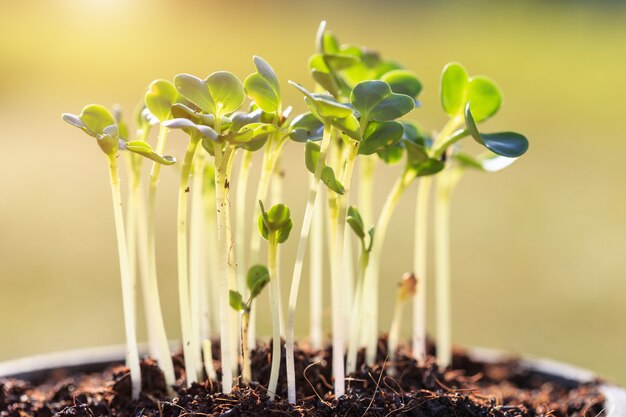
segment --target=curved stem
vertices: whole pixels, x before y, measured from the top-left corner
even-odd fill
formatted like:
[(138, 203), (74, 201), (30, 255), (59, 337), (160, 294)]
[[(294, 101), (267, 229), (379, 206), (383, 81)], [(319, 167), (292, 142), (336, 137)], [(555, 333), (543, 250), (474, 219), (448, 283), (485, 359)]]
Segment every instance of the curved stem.
[(186, 151), (182, 166), (178, 198), (177, 243), (178, 273), (178, 284), (180, 313), (186, 376), (188, 387), (198, 380), (201, 369), (198, 363), (201, 346), (193, 330), (190, 305), (188, 244), (187, 239), (187, 211), (189, 191), (188, 187), (194, 155), (199, 139), (192, 136)]
[(423, 363), (426, 358), (426, 325), (427, 257), (428, 215), (429, 201), (432, 178), (428, 177), (422, 177), (419, 181), (416, 205), (415, 230), (414, 263), (413, 269), (417, 279), (416, 293), (413, 297), (413, 329), (412, 354), (415, 359)]
[(390, 368), (391, 375), (395, 375), (396, 365), (397, 350), (399, 344), (400, 332), (405, 302), (404, 301), (396, 300), (393, 317), (388, 339), (388, 349), (389, 361), (391, 365)]
[[(159, 364), (164, 373), (165, 382), (169, 390), (175, 383), (175, 374), (161, 308), (157, 276), (156, 253), (156, 246), (155, 242), (156, 226), (155, 214), (156, 204), (156, 194), (160, 173), (161, 164), (154, 162), (151, 168), (150, 175), (150, 182), (148, 196), (147, 227), (146, 238), (147, 236), (147, 243), (148, 291), (151, 297), (151, 304), (154, 309), (154, 318), (156, 322), (156, 327), (159, 349), (159, 354), (157, 358)], [(163, 154), (169, 129), (161, 125), (157, 141), (156, 150), (157, 154)]]
[(242, 345), (242, 354), (243, 358), (242, 365), (242, 382), (247, 385), (249, 384), (252, 378), (251, 366), (250, 351), (248, 340), (248, 336), (250, 316), (250, 311), (244, 311), (242, 318), (242, 337), (241, 341)]
[(346, 374), (348, 375), (356, 372), (357, 358), (361, 329), (362, 316), (363, 312), (364, 282), (365, 274), (369, 261), (369, 253), (362, 249), (359, 265), (359, 272), (356, 285), (353, 308), (350, 322), (348, 348), (346, 364)]
[(286, 343), (286, 354), (288, 389), (288, 399), (290, 403), (295, 404), (296, 398), (294, 346), (295, 312), (302, 270), (311, 223), (318, 196), (318, 191), (321, 178), (321, 174), (324, 167), (327, 153), (331, 138), (330, 125), (325, 123), (323, 138), (320, 147), (320, 151), (313, 179), (311, 182), (298, 245), (291, 286), (289, 299), (287, 320)]
[(272, 358), (270, 374), (270, 378), (268, 386), (268, 395), (271, 400), (275, 399), (281, 360), (281, 335), (279, 309), (279, 303), (280, 291), (277, 270), (277, 259), (278, 243), (276, 240), (276, 233), (270, 233), (269, 237), (268, 254), (268, 268), (270, 276), (270, 296), (273, 336), (272, 341), (273, 348), (272, 353)]
[(369, 307), (366, 312), (366, 316), (363, 322), (369, 332), (366, 348), (366, 363), (372, 365), (375, 363), (377, 350), (379, 303), (378, 297), (379, 279), (379, 270), (380, 258), (387, 229), (393, 213), (400, 199), (408, 186), (415, 179), (414, 174), (407, 169), (403, 174), (396, 182), (387, 197), (376, 225), (374, 242), (370, 256), (370, 265), (366, 272), (365, 285), (367, 289), (367, 294), (366, 299)]
[(133, 297), (134, 292), (132, 286), (131, 276), (127, 245), (122, 208), (122, 201), (120, 189), (120, 182), (117, 163), (117, 154), (108, 155), (109, 165), (109, 169), (117, 242), (121, 281), (126, 340), (126, 351), (127, 365), (130, 371), (132, 388), (132, 398), (137, 399), (141, 391), (141, 373), (137, 341), (135, 317), (134, 311), (135, 305)]

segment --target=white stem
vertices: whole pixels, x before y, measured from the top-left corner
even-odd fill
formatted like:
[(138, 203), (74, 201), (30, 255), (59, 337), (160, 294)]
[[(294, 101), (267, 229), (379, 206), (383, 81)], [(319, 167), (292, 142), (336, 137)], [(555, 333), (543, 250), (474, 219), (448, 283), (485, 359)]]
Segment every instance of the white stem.
[(134, 290), (133, 292), (127, 246), (127, 240), (125, 234), (120, 187), (120, 182), (117, 164), (117, 155), (108, 155), (109, 163), (109, 168), (115, 224), (117, 240), (119, 262), (121, 281), (126, 340), (126, 351), (127, 365), (130, 371), (132, 390), (132, 399), (138, 399), (141, 389), (141, 373), (137, 341), (135, 317), (134, 316), (135, 302), (133, 298)]
[[(147, 287), (151, 298), (151, 306), (154, 310), (159, 349), (158, 362), (163, 371), (166, 384), (170, 392), (176, 381), (172, 359), (161, 307), (157, 276), (156, 253), (156, 193), (159, 180), (161, 164), (154, 162), (151, 168), (150, 175), (150, 183), (148, 197), (147, 226), (146, 236), (148, 283)], [(157, 141), (156, 150), (157, 154), (163, 154), (165, 147), (168, 129), (161, 124)]]
[(413, 297), (413, 326), (412, 355), (419, 362), (424, 363), (427, 353), (426, 327), (427, 279), (427, 256), (428, 216), (429, 201), (432, 178), (428, 176), (419, 179), (416, 206), (415, 229), (414, 264), (413, 269), (417, 279), (416, 293)]
[(206, 259), (205, 264), (207, 268), (205, 283), (207, 287), (207, 303), (204, 309), (204, 324), (203, 339), (218, 338), (217, 330), (220, 326), (219, 321), (220, 313), (217, 244), (216, 209), (215, 170), (214, 164), (205, 164), (203, 198), (205, 221), (204, 240), (206, 248), (204, 252)]
[(359, 273), (354, 294), (354, 300), (351, 319), (349, 329), (349, 333), (348, 348), (346, 364), (346, 374), (348, 375), (353, 373), (356, 371), (357, 359), (361, 329), (362, 316), (363, 314), (364, 281), (365, 271), (367, 269), (369, 254), (362, 251), (359, 264)]
[(373, 206), (373, 182), (376, 163), (378, 157), (375, 155), (362, 155), (359, 159), (359, 176), (358, 199), (358, 207), (364, 223), (370, 225), (374, 223)]
[(286, 357), (288, 388), (288, 399), (290, 403), (295, 404), (296, 400), (295, 368), (294, 347), (295, 312), (296, 308), (298, 293), (310, 227), (316, 204), (322, 171), (325, 165), (326, 157), (331, 138), (330, 126), (327, 123), (324, 127), (324, 134), (320, 147), (320, 151), (313, 181), (311, 182), (299, 240), (292, 278), (288, 308), (286, 339)]
[(323, 254), (324, 250), (323, 246), (324, 224), (324, 211), (323, 198), (319, 197), (315, 203), (314, 216), (311, 233), (311, 246), (310, 255), (311, 259), (310, 266), (310, 342), (312, 350), (321, 350), (323, 347), (323, 331), (322, 322), (323, 300), (323, 282), (324, 258)]
[(246, 276), (248, 268), (246, 264), (245, 248), (246, 236), (245, 218), (246, 216), (246, 200), (248, 181), (250, 171), (252, 163), (252, 159), (253, 153), (249, 151), (244, 151), (242, 155), (240, 168), (238, 174), (236, 193), (235, 219), (236, 231), (235, 252), (237, 267), (237, 287), (246, 300), (248, 296), (248, 290), (246, 284)]
[(452, 361), (452, 332), (451, 309), (451, 274), (450, 267), (451, 263), (450, 250), (450, 204), (452, 191), (462, 176), (462, 169), (448, 168), (438, 176), (435, 193), (435, 207), (434, 214), (436, 285), (436, 314), (437, 358), (439, 365), (443, 368), (450, 366)]
[(201, 348), (199, 340), (195, 340), (192, 324), (190, 301), (189, 278), (188, 264), (189, 260), (188, 255), (187, 228), (187, 211), (189, 191), (188, 187), (194, 153), (198, 143), (198, 139), (192, 138), (188, 146), (182, 166), (178, 200), (177, 241), (178, 275), (178, 281), (179, 299), (183, 345), (187, 385), (189, 387), (192, 383), (197, 381), (201, 368), (198, 363), (199, 357), (199, 352)]
[(220, 312), (220, 331), (222, 374), (222, 391), (227, 394), (232, 391), (233, 359), (231, 327), (232, 316), (229, 301), (229, 262), (230, 242), (228, 238), (228, 230), (230, 226), (230, 219), (228, 195), (229, 186), (228, 172), (229, 160), (234, 152), (229, 147), (224, 151), (216, 149), (215, 158), (215, 167), (217, 227), (218, 247), (218, 275), (220, 282), (219, 292)]
[(390, 370), (391, 375), (395, 375), (396, 365), (397, 350), (399, 344), (400, 332), (405, 302), (398, 300), (396, 300), (393, 317), (388, 339), (388, 349), (389, 361), (391, 365)]
[(269, 243), (268, 266), (270, 277), (270, 297), (273, 335), (272, 343), (273, 345), (270, 378), (268, 386), (268, 395), (271, 400), (275, 399), (281, 361), (281, 335), (279, 311), (279, 302), (280, 292), (277, 267), (277, 261), (278, 243), (276, 240), (276, 233), (270, 233), (269, 238)]
[(366, 297), (368, 308), (365, 313), (364, 323), (367, 327), (368, 335), (366, 350), (366, 362), (369, 366), (375, 364), (376, 359), (378, 336), (378, 326), (379, 304), (378, 296), (379, 284), (379, 274), (380, 258), (387, 229), (395, 209), (401, 197), (408, 186), (414, 180), (414, 174), (406, 170), (396, 182), (388, 195), (383, 207), (375, 228), (375, 235), (370, 258), (370, 264), (366, 272), (365, 285), (368, 293)]
[[(191, 202), (189, 234), (189, 280), (191, 324), (193, 353), (197, 355), (196, 364), (202, 363), (200, 352), (207, 353), (204, 348), (203, 321), (207, 321), (203, 315), (203, 307), (206, 303), (206, 288), (203, 284), (204, 262), (203, 257), (205, 252), (203, 243), (204, 217), (203, 190), (205, 158), (201, 153), (194, 157), (190, 191), (191, 195)], [(202, 380), (202, 367), (198, 366), (198, 379)]]
[[(273, 173), (270, 189), (270, 201), (272, 205), (282, 203), (283, 197), (283, 186), (284, 180), (280, 162), (280, 160), (277, 156), (274, 165), (274, 175)], [(285, 338), (284, 332), (286, 328), (286, 319), (282, 294), (281, 292), (279, 295), (279, 311), (281, 334), (281, 338)], [(281, 252), (278, 250), (277, 257), (277, 270), (279, 279), (281, 279), (282, 275), (280, 271), (281, 267)], [(279, 280), (279, 288), (283, 288), (282, 284)]]

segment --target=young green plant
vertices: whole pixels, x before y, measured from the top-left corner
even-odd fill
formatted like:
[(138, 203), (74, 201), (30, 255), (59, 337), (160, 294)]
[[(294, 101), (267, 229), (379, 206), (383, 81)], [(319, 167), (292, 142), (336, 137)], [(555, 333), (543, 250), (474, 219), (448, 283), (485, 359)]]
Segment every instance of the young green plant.
[(244, 301), (244, 297), (240, 292), (233, 290), (230, 291), (230, 306), (237, 311), (242, 312), (241, 338), (242, 350), (242, 380), (244, 384), (249, 384), (251, 380), (252, 376), (250, 354), (250, 348), (248, 342), (249, 321), (253, 302), (260, 294), (264, 288), (270, 281), (270, 274), (266, 266), (260, 265), (254, 265), (249, 269), (246, 279), (246, 286), (249, 294), (247, 301)]
[(394, 312), (391, 326), (388, 338), (388, 350), (389, 360), (391, 364), (389, 371), (391, 375), (396, 375), (396, 360), (399, 343), (401, 326), (403, 317), (404, 308), (408, 301), (410, 301), (415, 294), (416, 290), (417, 280), (413, 273), (405, 273), (399, 286), (397, 291)]
[(263, 203), (259, 201), (261, 212), (258, 221), (259, 231), (263, 238), (268, 241), (268, 264), (270, 283), (270, 298), (273, 334), (272, 341), (272, 359), (269, 384), (268, 385), (268, 395), (271, 400), (275, 399), (281, 360), (281, 336), (279, 310), (279, 299), (280, 295), (279, 280), (277, 265), (278, 249), (278, 245), (284, 243), (288, 238), (293, 225), (288, 207), (282, 204), (277, 204), (273, 206), (266, 212), (264, 208)]
[(97, 139), (97, 143), (106, 156), (108, 162), (114, 214), (122, 290), (123, 305), (126, 339), (126, 356), (131, 375), (132, 393), (133, 398), (138, 398), (141, 390), (141, 375), (137, 342), (134, 301), (133, 297), (135, 293), (132, 287), (132, 281), (122, 207), (122, 198), (120, 188), (120, 180), (117, 161), (120, 144), (131, 151), (135, 148), (142, 148), (138, 153), (161, 163), (170, 165), (176, 162), (172, 157), (163, 157), (154, 153), (146, 142), (138, 141), (126, 142), (120, 142), (119, 129), (112, 114), (105, 108), (99, 105), (89, 105), (84, 108), (80, 115), (63, 114), (63, 119), (72, 125), (79, 128), (89, 135)]
[(347, 222), (360, 242), (360, 254), (358, 272), (357, 276), (354, 300), (349, 329), (348, 348), (346, 364), (346, 374), (350, 374), (356, 372), (356, 364), (360, 338), (364, 325), (363, 321), (364, 291), (364, 281), (365, 275), (369, 262), (369, 257), (372, 247), (374, 239), (374, 228), (369, 229), (366, 236), (363, 218), (356, 207), (352, 206), (348, 209)]

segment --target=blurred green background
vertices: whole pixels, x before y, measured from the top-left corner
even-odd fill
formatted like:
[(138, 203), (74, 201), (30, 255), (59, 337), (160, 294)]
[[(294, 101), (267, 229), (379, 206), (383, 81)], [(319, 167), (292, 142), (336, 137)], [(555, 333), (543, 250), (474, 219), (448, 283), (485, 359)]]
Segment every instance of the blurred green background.
[[(484, 126), (487, 130), (508, 129), (524, 132), (531, 140), (530, 152), (511, 168), (499, 174), (468, 174), (455, 194), (453, 212), (454, 339), (458, 344), (486, 346), (549, 357), (586, 367), (626, 385), (626, 302), (626, 139), (623, 129), (626, 105), (626, 9), (617, 2), (548, 2), (290, 1), (90, 0), (0, 1), (0, 328), (0, 360), (44, 352), (123, 342), (121, 299), (107, 172), (101, 153), (84, 135), (61, 121), (61, 112), (77, 113), (87, 103), (120, 104), (130, 113), (153, 78), (170, 78), (183, 71), (203, 77), (218, 69), (230, 70), (242, 77), (253, 71), (252, 54), (260, 54), (272, 64), (283, 82), (286, 101), (303, 111), (302, 97), (286, 85), (288, 78), (313, 86), (305, 68), (319, 20), (324, 19), (343, 42), (366, 45), (414, 70), (424, 83), (423, 106), (410, 116), (431, 131), (440, 128), (445, 120), (437, 95), (439, 74), (445, 63), (454, 60), (464, 63), (471, 73), (485, 73), (497, 81), (506, 95), (500, 114)], [(168, 330), (173, 339), (179, 337), (175, 272), (175, 198), (178, 170), (164, 169), (159, 194), (159, 270)], [(390, 228), (385, 251), (381, 326), (388, 328), (395, 284), (404, 271), (411, 268), (414, 188), (403, 199)], [(298, 231), (304, 206), (307, 175), (302, 167), (302, 148), (290, 143), (284, 159), (287, 176), (285, 201), (294, 211)], [(383, 167), (378, 172), (375, 191), (378, 209), (399, 169)], [(293, 238), (283, 257), (285, 281), (290, 274), (297, 240)], [(306, 333), (307, 296), (303, 286), (298, 332)], [(174, 135), (169, 152), (181, 156), (183, 137)], [(263, 322), (260, 330), (267, 334), (270, 324)]]

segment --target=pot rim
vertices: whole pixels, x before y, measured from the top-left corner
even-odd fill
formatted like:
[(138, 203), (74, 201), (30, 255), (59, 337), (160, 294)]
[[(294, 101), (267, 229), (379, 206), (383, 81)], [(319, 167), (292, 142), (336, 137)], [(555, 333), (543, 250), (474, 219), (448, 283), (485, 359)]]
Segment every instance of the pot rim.
[[(15, 376), (26, 378), (35, 374), (56, 368), (79, 368), (87, 365), (96, 367), (110, 363), (123, 362), (125, 354), (125, 345), (112, 345), (108, 346), (73, 350), (34, 355), (6, 361), (0, 362), (0, 378)], [(600, 378), (597, 374), (586, 369), (549, 359), (530, 355), (516, 356), (501, 350), (478, 347), (466, 348), (469, 358), (487, 363), (492, 363), (512, 358), (519, 359), (525, 369), (555, 377), (582, 382), (591, 382)], [(606, 398), (605, 405), (606, 417), (626, 417), (626, 389), (611, 383), (601, 382), (600, 390)]]

